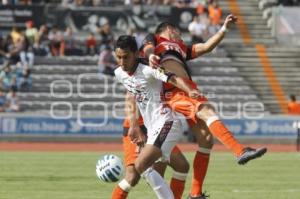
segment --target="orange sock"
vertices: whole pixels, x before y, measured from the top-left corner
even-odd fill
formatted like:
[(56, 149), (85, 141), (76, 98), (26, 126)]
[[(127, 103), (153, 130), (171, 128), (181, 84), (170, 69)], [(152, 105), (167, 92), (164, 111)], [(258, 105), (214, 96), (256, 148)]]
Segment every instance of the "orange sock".
[(208, 126), (210, 131), (214, 136), (218, 138), (218, 140), (222, 142), (225, 146), (234, 152), (236, 156), (239, 156), (243, 151), (243, 150), (245, 147), (238, 142), (233, 136), (232, 134), (220, 120), (216, 120), (209, 124)]
[(208, 151), (208, 153), (204, 153), (197, 151), (195, 157), (194, 156), (193, 169), (194, 169), (191, 189), (190, 195), (193, 196), (200, 196), (202, 193), (202, 188), (207, 171), (210, 155)]
[(186, 178), (188, 174), (186, 173), (174, 172), (173, 176), (170, 183), (170, 187), (173, 193), (174, 197), (174, 199), (181, 199), (184, 191), (185, 183)]
[(129, 193), (120, 188), (119, 184), (114, 190), (112, 194), (112, 199), (126, 199), (128, 194)]

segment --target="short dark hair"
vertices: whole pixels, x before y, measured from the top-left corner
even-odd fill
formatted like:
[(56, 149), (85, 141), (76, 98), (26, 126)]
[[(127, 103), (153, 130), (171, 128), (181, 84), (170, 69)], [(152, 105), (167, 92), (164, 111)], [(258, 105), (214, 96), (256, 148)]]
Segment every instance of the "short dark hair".
[(119, 48), (122, 49), (128, 49), (133, 52), (136, 52), (138, 50), (137, 43), (135, 39), (135, 37), (128, 35), (121, 35), (117, 40), (115, 45), (115, 49)]
[(169, 22), (163, 22), (161, 23), (156, 27), (155, 34), (159, 34), (166, 30), (167, 27), (171, 27), (177, 29), (178, 29), (173, 23)]
[(292, 101), (296, 101), (296, 96), (293, 94), (290, 95), (290, 100)]

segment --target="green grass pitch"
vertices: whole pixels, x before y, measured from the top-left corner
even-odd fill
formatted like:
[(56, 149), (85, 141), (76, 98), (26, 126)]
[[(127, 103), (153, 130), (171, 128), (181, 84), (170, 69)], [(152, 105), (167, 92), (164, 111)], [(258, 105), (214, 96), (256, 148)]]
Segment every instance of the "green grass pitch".
[[(95, 175), (95, 165), (97, 158), (106, 153), (60, 152), (47, 153), (45, 152), (0, 152), (0, 199), (109, 199), (112, 191), (116, 184), (108, 184), (100, 182)], [(245, 166), (240, 166), (236, 164), (232, 155), (228, 153), (221, 153), (217, 152), (212, 155), (205, 186), (205, 190), (210, 194), (211, 199), (300, 199), (300, 153), (269, 153), (264, 157)], [(133, 189), (128, 198), (131, 199), (156, 199), (153, 193), (146, 183), (142, 180), (137, 187)], [(187, 181), (185, 193), (183, 199), (187, 196), (191, 180), (191, 171)], [(193, 153), (186, 153), (190, 162), (192, 162)], [(168, 169), (166, 177), (169, 179), (172, 171)]]

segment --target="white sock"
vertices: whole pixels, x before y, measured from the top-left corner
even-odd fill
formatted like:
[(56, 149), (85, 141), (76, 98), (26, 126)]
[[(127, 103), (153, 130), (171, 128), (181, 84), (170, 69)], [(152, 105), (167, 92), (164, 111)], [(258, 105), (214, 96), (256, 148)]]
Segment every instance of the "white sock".
[(141, 176), (144, 178), (154, 191), (158, 199), (174, 199), (174, 196), (169, 186), (160, 175), (160, 174), (151, 168), (148, 168), (147, 170), (143, 172)]
[(218, 120), (220, 120), (218, 116), (212, 116), (208, 118), (206, 122), (207, 127), (208, 127), (214, 122)]
[(173, 175), (172, 178), (182, 181), (186, 181), (186, 179), (188, 175), (188, 173), (183, 173), (175, 171), (173, 171)]
[(212, 149), (207, 148), (199, 147), (198, 151), (201, 153), (206, 154), (210, 154), (211, 150)]
[(127, 179), (124, 179), (120, 181), (118, 185), (121, 189), (127, 192), (129, 192), (132, 187), (131, 186), (126, 180)]

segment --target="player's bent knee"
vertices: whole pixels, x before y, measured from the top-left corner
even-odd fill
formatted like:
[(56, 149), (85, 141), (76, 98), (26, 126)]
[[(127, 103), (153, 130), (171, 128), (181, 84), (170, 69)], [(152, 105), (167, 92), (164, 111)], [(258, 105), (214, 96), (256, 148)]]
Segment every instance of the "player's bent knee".
[(140, 159), (136, 161), (135, 164), (135, 168), (139, 174), (141, 174), (147, 169), (146, 166), (145, 162)]
[(188, 173), (190, 168), (190, 166), (188, 162), (187, 161), (183, 161), (179, 163), (179, 168), (176, 170), (175, 171), (182, 173)]
[(212, 105), (208, 104), (203, 104), (205, 105), (201, 105), (199, 108), (199, 110), (196, 114), (198, 119), (202, 120), (206, 122), (210, 117), (216, 116), (216, 113)]
[(214, 144), (214, 137), (210, 134), (206, 135), (203, 140), (203, 141), (208, 148), (212, 148)]
[(179, 157), (171, 157), (170, 163), (169, 163), (173, 170), (177, 172), (184, 173), (188, 173), (190, 168), (190, 166), (188, 162), (185, 157), (181, 154), (179, 155), (177, 156)]

